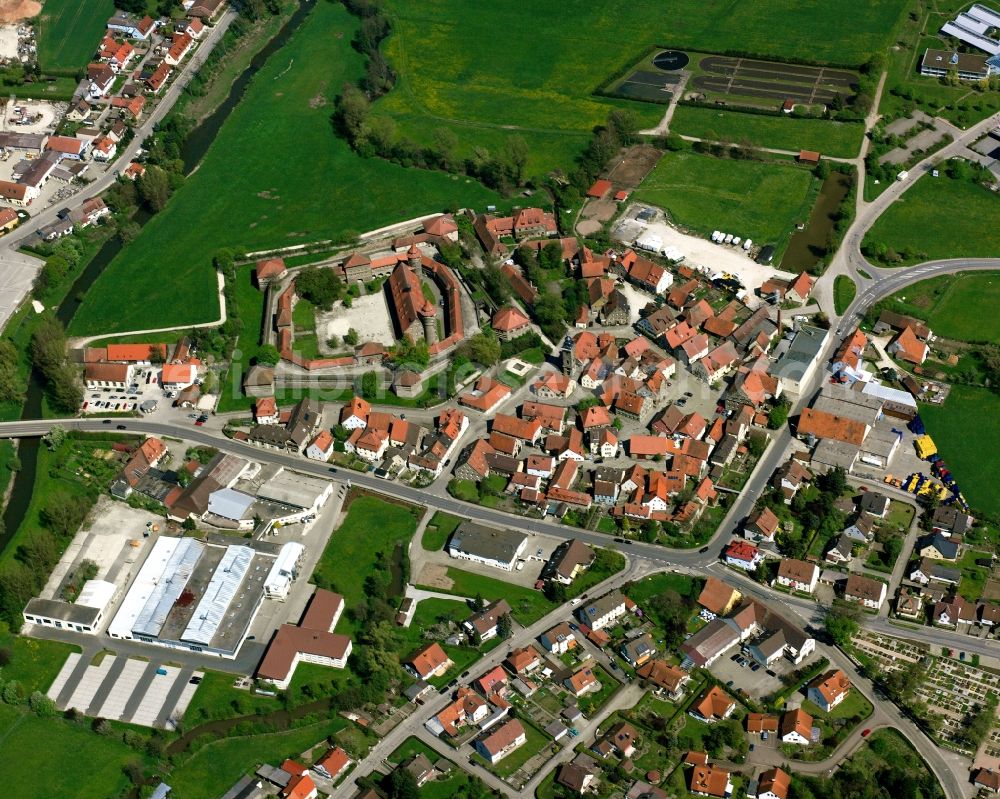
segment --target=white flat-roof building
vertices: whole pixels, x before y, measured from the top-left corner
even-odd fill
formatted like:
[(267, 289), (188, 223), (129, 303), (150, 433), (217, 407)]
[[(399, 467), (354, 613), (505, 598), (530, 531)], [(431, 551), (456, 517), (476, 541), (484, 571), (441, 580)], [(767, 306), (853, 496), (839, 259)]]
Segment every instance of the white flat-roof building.
[(283, 545), (264, 583), (264, 593), (267, 598), (284, 601), (288, 594), (291, 584), (298, 575), (298, 570), (300, 562), (305, 550), (302, 545), (294, 542), (290, 542)]
[(84, 585), (76, 601), (71, 603), (60, 600), (33, 598), (27, 605), (23, 613), (25, 619), (28, 623), (90, 634), (99, 633), (108, 606), (112, 603), (117, 591), (115, 584), (104, 580), (89, 580)]
[(282, 469), (261, 485), (258, 491), (258, 498), (301, 509), (299, 516), (317, 513), (333, 493), (333, 482)]
[(248, 512), (255, 501), (254, 497), (232, 488), (224, 488), (210, 493), (206, 516), (214, 516), (227, 521), (235, 523), (239, 529), (253, 529), (254, 525), (253, 515)]
[(1000, 54), (1000, 40), (988, 34), (993, 29), (1000, 28), (1000, 13), (977, 2), (967, 10), (959, 14), (952, 20), (945, 23), (940, 30), (941, 34), (949, 35), (963, 42), (986, 52), (991, 56)]

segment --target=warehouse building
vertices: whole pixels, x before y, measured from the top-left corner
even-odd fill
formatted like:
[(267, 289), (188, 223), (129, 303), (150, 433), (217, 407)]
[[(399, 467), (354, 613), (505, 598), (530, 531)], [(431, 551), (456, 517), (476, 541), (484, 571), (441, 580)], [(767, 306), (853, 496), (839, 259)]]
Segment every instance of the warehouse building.
[(233, 659), (244, 640), (265, 596), (264, 584), (275, 558), (243, 545), (222, 546), (207, 544), (194, 539), (161, 536), (153, 546), (138, 572), (108, 629), (111, 637), (206, 653)]
[(490, 528), (469, 522), (463, 522), (453, 534), (449, 542), (448, 551), (451, 557), (464, 559), (512, 572), (518, 559), (526, 547), (528, 539), (525, 534), (513, 531)]

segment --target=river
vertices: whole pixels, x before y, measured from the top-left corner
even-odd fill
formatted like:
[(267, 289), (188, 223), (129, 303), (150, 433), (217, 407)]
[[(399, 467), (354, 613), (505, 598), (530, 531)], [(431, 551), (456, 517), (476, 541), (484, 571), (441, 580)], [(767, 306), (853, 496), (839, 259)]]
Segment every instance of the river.
[[(224, 102), (191, 131), (185, 141), (180, 153), (186, 175), (193, 173), (208, 151), (222, 126), (239, 103), (253, 77), (276, 51), (284, 46), (315, 6), (315, 0), (304, 0), (280, 30), (252, 59), (247, 69), (236, 78)], [(36, 476), (40, 438), (26, 438), (19, 441), (18, 452), (21, 468), (14, 476), (9, 499), (3, 514), (3, 526), (0, 532), (0, 553), (6, 547), (26, 514), (31, 498)], [(56, 310), (56, 316), (64, 327), (68, 326), (91, 286), (104, 269), (118, 254), (123, 246), (116, 236), (107, 241), (86, 266), (73, 284), (62, 303)], [(21, 419), (36, 419), (41, 417), (43, 388), (36, 374), (31, 373)], [(141, 209), (132, 218), (142, 227), (152, 216)]]

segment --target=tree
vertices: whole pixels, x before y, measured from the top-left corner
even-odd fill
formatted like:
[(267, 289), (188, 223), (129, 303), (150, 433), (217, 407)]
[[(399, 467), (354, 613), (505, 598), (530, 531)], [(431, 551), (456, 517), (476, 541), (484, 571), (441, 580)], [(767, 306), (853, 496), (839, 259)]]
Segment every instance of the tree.
[(857, 605), (840, 602), (835, 602), (825, 618), (824, 625), (827, 632), (836, 645), (843, 647), (849, 645), (854, 636), (860, 628), (860, 611)]
[(486, 605), (485, 599), (481, 593), (477, 593), (476, 597), (474, 599), (473, 607), (476, 612), (481, 612), (485, 609)]
[(500, 360), (501, 352), (501, 345), (494, 332), (488, 328), (475, 335), (468, 341), (469, 357), (473, 360), (485, 366), (495, 365)]
[(54, 716), (57, 712), (57, 708), (54, 701), (42, 692), (35, 690), (29, 697), (29, 707), (35, 714), (41, 717), (49, 717)]
[(155, 165), (149, 165), (144, 173), (137, 182), (138, 193), (143, 202), (151, 212), (156, 213), (164, 208), (169, 199), (171, 192), (169, 176), (165, 170)]
[(364, 136), (367, 119), (370, 111), (370, 101), (360, 89), (351, 84), (345, 84), (341, 95), (337, 98), (334, 119), (336, 125), (341, 134), (354, 146), (358, 146)]
[(297, 277), (295, 283), (295, 289), (297, 294), (319, 308), (326, 311), (331, 310), (334, 302), (341, 297), (343, 287), (342, 282), (332, 269), (309, 267), (301, 272)]
[(638, 129), (638, 125), (636, 117), (632, 111), (625, 109), (615, 109), (610, 112), (607, 118), (607, 128), (622, 145), (628, 145), (634, 143)]
[(789, 407), (787, 401), (781, 401), (774, 405), (769, 412), (768, 417), (768, 425), (770, 429), (779, 429), (787, 423)]
[(379, 381), (378, 374), (372, 370), (363, 374), (361, 381), (361, 393), (364, 398), (370, 400), (377, 398), (379, 391)]
[(497, 627), (498, 636), (502, 639), (507, 639), (511, 636), (512, 630), (512, 620), (510, 614), (503, 614), (498, 618)]
[(280, 361), (281, 356), (276, 346), (269, 344), (264, 344), (258, 351), (256, 360), (258, 364), (274, 366)]
[(22, 696), (19, 682), (12, 680), (4, 685), (0, 696), (5, 704), (12, 705), (16, 705), (21, 702)]
[(416, 780), (412, 774), (404, 768), (397, 768), (390, 774), (388, 782), (388, 795), (389, 799), (418, 799), (419, 795), (419, 789)]
[(500, 155), (501, 168), (510, 182), (515, 185), (521, 185), (528, 155), (528, 146), (524, 138), (518, 133), (507, 138), (501, 148)]
[(64, 442), (67, 436), (66, 429), (60, 425), (53, 425), (43, 439), (48, 449), (51, 451), (58, 449)]
[(359, 334), (354, 328), (350, 328), (344, 336), (344, 343), (352, 347), (357, 345), (359, 340)]

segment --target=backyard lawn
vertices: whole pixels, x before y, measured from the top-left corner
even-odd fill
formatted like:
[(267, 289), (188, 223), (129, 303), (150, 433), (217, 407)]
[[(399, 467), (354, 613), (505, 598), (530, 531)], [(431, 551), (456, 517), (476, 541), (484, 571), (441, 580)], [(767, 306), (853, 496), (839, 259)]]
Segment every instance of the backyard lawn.
[(978, 565), (977, 560), (989, 564), (991, 557), (991, 552), (969, 549), (963, 555), (958, 563), (962, 576), (958, 591), (960, 595), (971, 602), (977, 602), (983, 598), (984, 587), (991, 574), (991, 568), (987, 565)]
[(858, 156), (865, 129), (861, 123), (836, 122), (827, 120), (751, 114), (734, 111), (720, 111), (708, 106), (681, 106), (677, 107), (671, 123), (671, 132), (713, 141), (720, 141), (739, 144), (745, 142), (751, 145), (797, 152), (801, 150), (815, 150), (826, 156), (849, 158)]
[(992, 514), (1000, 513), (1000, 494), (996, 490), (994, 479), (995, 454), (1000, 451), (1000, 425), (983, 423), (983, 421), (1000, 419), (1000, 395), (988, 389), (955, 385), (943, 405), (920, 405), (920, 412), (928, 433), (933, 437), (941, 456), (946, 462), (967, 500), (973, 508)]
[[(696, 589), (694, 579), (683, 574), (672, 572), (662, 572), (645, 578), (627, 587), (626, 595), (640, 606), (651, 598), (668, 590), (672, 590), (683, 596), (691, 596)], [(700, 585), (696, 588), (700, 592)]]
[[(1000, 314), (995, 313), (1000, 301), (1000, 272), (984, 271), (939, 276), (912, 285), (887, 298), (886, 305), (894, 310), (924, 319), (937, 336), (963, 341), (988, 341), (1000, 344)], [(999, 248), (994, 254), (1000, 254)]]
[(481, 594), (487, 603), (502, 598), (506, 599), (511, 606), (513, 615), (518, 622), (524, 626), (528, 626), (552, 610), (556, 606), (546, 599), (541, 592), (505, 582), (505, 581), (449, 567), (446, 576), (454, 582), (449, 590), (431, 586), (433, 590), (441, 591), (471, 598)]
[[(997, 196), (970, 181), (950, 179), (943, 172), (939, 178), (924, 175), (881, 215), (864, 238), (863, 249), (881, 245), (895, 250), (903, 259), (890, 265), (900, 266), (928, 260), (962, 257), (1000, 257), (1000, 225), (981, 225), (981, 220), (995, 217), (997, 213)], [(962, 295), (958, 295), (951, 309), (943, 312), (946, 320), (957, 326), (972, 324), (982, 318), (960, 303)], [(1000, 329), (1000, 321), (993, 319), (989, 323), (993, 331)], [(983, 300), (976, 300), (976, 308), (995, 307), (983, 305)]]
[(86, 65), (96, 50), (106, 30), (106, 22), (115, 11), (114, 0), (46, 0), (42, 12), (34, 22), (37, 35), (38, 61), (43, 71), (60, 70), (74, 73)]
[(808, 170), (793, 165), (731, 160), (682, 151), (666, 152), (635, 193), (635, 199), (664, 208), (678, 224), (708, 235), (714, 230), (723, 230), (762, 242), (775, 242), (790, 234), (797, 222), (808, 219), (813, 195), (809, 190), (815, 179)]
[[(362, 495), (351, 501), (347, 516), (341, 526), (334, 531), (314, 571), (313, 579), (317, 584), (330, 586), (344, 597), (347, 608), (363, 603), (366, 598), (364, 582), (368, 575), (387, 568), (397, 546), (401, 546), (404, 554), (424, 509), (391, 503), (372, 496)], [(345, 612), (339, 625), (343, 627), (352, 623)]]
[[(482, 209), (500, 199), (477, 182), (428, 170), (406, 169), (378, 159), (362, 159), (334, 134), (330, 121), (333, 98), (345, 81), (354, 82), (362, 72), (362, 57), (350, 45), (358, 23), (340, 3), (319, 2), (286, 46), (269, 60), (253, 80), (244, 97), (219, 132), (202, 163), (134, 241), (113, 260), (88, 293), (71, 326), (76, 335), (148, 328), (150, 307), (156, 307), (156, 327), (210, 321), (218, 316), (212, 257), (220, 247), (242, 247), (252, 250), (326, 239), (350, 230), (361, 231), (457, 205)], [(273, 142), (294, 140), (296, 146), (273, 151)], [(246, 327), (256, 327), (259, 318), (243, 320)]]
[[(639, 59), (650, 48), (661, 45), (749, 53), (858, 65), (889, 44), (906, 3), (901, 0), (848, 0), (846, 7), (778, 0), (763, 5), (744, 1), (717, 8), (693, 0), (677, 0), (666, 15), (657, 0), (637, 0), (624, 9), (577, 0), (543, 0), (537, 3), (457, 4), (434, 0), (417, 4), (391, 0), (393, 31), (384, 48), (400, 77), (394, 89), (374, 104), (374, 113), (392, 117), (400, 134), (420, 143), (433, 143), (435, 131), (446, 128), (458, 137), (458, 156), (467, 157), (475, 146), (495, 153), (513, 132), (522, 135), (528, 146), (527, 174), (538, 174), (557, 167), (566, 170), (585, 145), (594, 125), (602, 123), (612, 108), (630, 108), (641, 128), (654, 125), (662, 114), (662, 106), (605, 98), (593, 92)], [(513, 30), (518, 35), (505, 37), (502, 64), (484, 43)], [(802, 36), (803, 31), (823, 31), (822, 35)], [(860, 131), (852, 144), (855, 151), (860, 143)]]
[(236, 273), (235, 300), (239, 317), (243, 325), (234, 353), (230, 371), (223, 381), (223, 388), (218, 410), (222, 412), (250, 409), (255, 400), (242, 394), (242, 380), (257, 357), (261, 346), (261, 328), (265, 297), (264, 293), (256, 288), (253, 282), (254, 266), (245, 266), (238, 269)]

